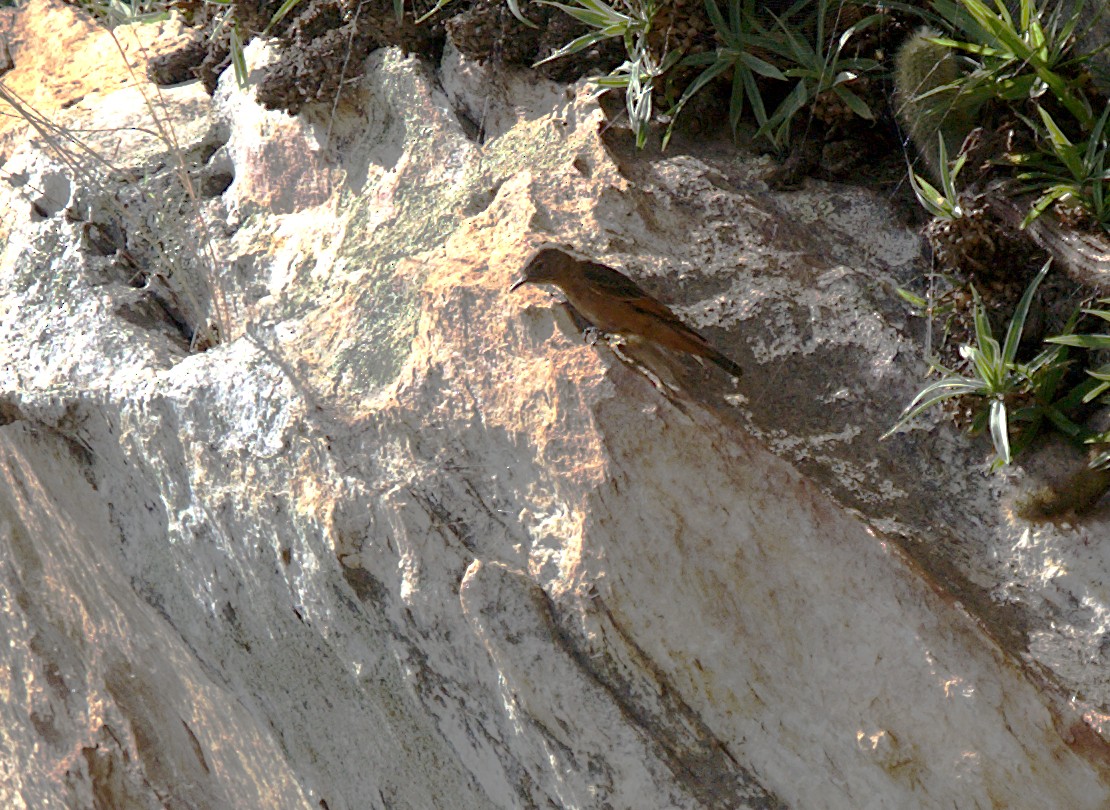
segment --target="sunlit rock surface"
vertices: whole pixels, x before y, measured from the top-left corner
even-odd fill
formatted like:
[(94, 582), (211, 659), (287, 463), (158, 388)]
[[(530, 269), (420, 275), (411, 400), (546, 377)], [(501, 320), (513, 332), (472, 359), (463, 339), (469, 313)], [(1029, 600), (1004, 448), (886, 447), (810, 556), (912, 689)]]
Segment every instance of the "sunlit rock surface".
[[(942, 423), (879, 442), (921, 375), (920, 333), (892, 292), (922, 271), (916, 235), (895, 223), (884, 193), (812, 182), (801, 192), (771, 193), (760, 178), (770, 164), (717, 141), (637, 154), (607, 121), (585, 85), (568, 89), (521, 74), (489, 74), (449, 50), (440, 71), (386, 50), (367, 60), (359, 104), (289, 115), (263, 111), (226, 74), (214, 100), (191, 84), (162, 89), (154, 108), (177, 136), (172, 149), (150, 117), (150, 86), (131, 80), (49, 109), (54, 125), (80, 131), (81, 147), (22, 130), (7, 132), (0, 287), (0, 563), (1, 805), (7, 807), (606, 808), (1102, 808), (1110, 802), (1105, 740), (1106, 521), (1037, 529), (1010, 518), (1007, 505), (1026, 474), (986, 475), (987, 450)], [(748, 370), (740, 383), (665, 352), (584, 342), (569, 312), (544, 290), (505, 291), (531, 247), (542, 241), (566, 242), (633, 275)], [(20, 71), (35, 66), (33, 36), (15, 56)], [(471, 131), (475, 115), (485, 115), (483, 143)], [(250, 46), (251, 66), (276, 56)], [(38, 14), (73, 14), (40, 2)]]

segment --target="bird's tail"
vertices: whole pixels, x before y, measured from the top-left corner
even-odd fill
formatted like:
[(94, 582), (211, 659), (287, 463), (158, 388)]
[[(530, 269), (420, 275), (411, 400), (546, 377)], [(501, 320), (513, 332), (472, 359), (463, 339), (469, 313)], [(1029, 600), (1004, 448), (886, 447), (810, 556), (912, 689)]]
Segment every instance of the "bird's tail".
[(710, 360), (735, 378), (741, 378), (743, 374), (742, 368), (736, 363), (716, 350), (712, 350), (705, 356)]

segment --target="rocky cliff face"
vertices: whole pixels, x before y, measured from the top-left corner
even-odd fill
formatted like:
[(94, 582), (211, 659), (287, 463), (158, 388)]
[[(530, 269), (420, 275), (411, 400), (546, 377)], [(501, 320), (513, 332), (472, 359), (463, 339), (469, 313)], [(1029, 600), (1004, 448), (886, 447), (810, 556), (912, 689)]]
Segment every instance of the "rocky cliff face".
[[(0, 609), (4, 807), (689, 808), (1106, 807), (1110, 794), (1105, 740), (1105, 518), (1074, 528), (1033, 527), (1010, 519), (1006, 504), (1028, 473), (986, 476), (988, 451), (942, 426), (877, 442), (920, 381), (919, 343), (892, 290), (922, 270), (917, 236), (896, 224), (885, 194), (813, 182), (800, 192), (771, 192), (760, 179), (769, 164), (714, 141), (637, 154), (607, 121), (586, 87), (541, 83), (523, 73), (489, 73), (450, 50), (437, 68), (385, 49), (366, 62), (358, 105), (291, 116), (264, 111), (226, 75), (212, 100), (193, 84), (155, 91), (123, 67), (109, 75), (58, 59), (28, 25), (82, 26), (79, 38), (104, 63), (113, 41), (66, 10), (39, 0), (6, 22), (18, 46), (5, 85), (45, 118), (4, 132), (4, 249), (0, 265)], [(748, 370), (739, 385), (685, 357), (584, 342), (572, 316), (547, 292), (505, 290), (533, 244), (563, 241), (633, 275)], [(176, 36), (173, 23), (116, 30), (131, 60)], [(466, 135), (471, 120), (484, 122), (484, 144)], [(252, 45), (252, 67), (274, 57)]]

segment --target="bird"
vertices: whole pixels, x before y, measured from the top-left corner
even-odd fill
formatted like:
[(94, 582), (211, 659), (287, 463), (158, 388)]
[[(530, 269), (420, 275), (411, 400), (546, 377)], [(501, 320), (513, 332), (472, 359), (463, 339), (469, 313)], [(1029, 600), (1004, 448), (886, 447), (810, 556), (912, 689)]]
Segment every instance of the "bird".
[(547, 284), (556, 286), (564, 293), (570, 304), (600, 331), (651, 342), (661, 346), (707, 359), (734, 377), (740, 378), (743, 372), (739, 365), (716, 349), (699, 333), (682, 322), (670, 308), (650, 295), (625, 274), (601, 263), (577, 258), (561, 248), (546, 246), (534, 251), (523, 270), (511, 283), (509, 291), (514, 291), (524, 284)]

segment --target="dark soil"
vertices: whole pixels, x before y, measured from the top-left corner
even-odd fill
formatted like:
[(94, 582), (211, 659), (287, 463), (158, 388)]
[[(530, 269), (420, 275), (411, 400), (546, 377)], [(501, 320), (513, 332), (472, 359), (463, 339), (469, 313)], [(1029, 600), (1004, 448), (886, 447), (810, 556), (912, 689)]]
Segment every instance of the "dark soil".
[[(340, 89), (356, 78), (366, 57), (377, 48), (393, 46), (436, 63), (441, 58), (448, 29), (461, 53), (481, 61), (495, 60), (504, 64), (530, 66), (587, 31), (586, 26), (555, 7), (524, 3), (526, 16), (536, 27), (528, 27), (513, 16), (503, 0), (453, 0), (422, 24), (414, 20), (433, 9), (435, 0), (405, 0), (403, 16), (398, 21), (392, 0), (303, 0), (268, 32), (279, 40), (282, 57), (267, 68), (258, 88), (258, 100), (268, 108), (298, 113), (305, 104), (342, 100)], [(158, 59), (150, 68), (151, 79), (164, 86), (198, 77), (209, 93), (214, 92), (219, 76), (231, 63), (228, 19), (236, 20), (243, 45), (267, 29), (282, 0), (235, 0), (227, 7), (188, 1), (178, 6), (198, 31), (198, 37), (186, 47)], [(623, 60), (623, 44), (617, 40), (610, 40), (537, 68), (541, 76), (570, 83), (586, 73), (607, 72)]]

